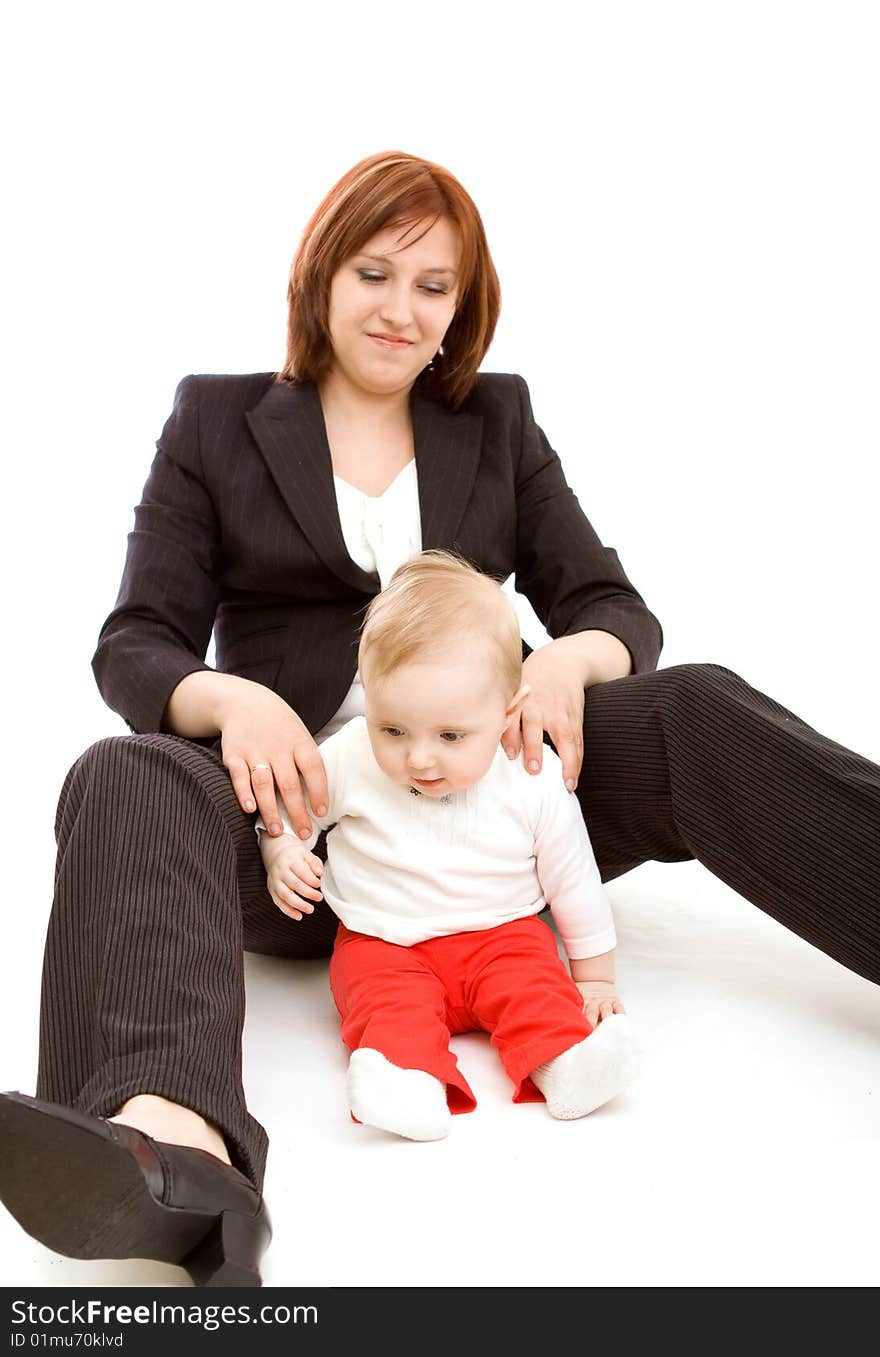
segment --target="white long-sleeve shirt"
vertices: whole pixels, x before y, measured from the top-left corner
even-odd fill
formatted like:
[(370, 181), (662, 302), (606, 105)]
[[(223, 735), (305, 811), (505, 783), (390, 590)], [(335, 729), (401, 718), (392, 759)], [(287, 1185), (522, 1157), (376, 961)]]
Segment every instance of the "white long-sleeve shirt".
[[(559, 757), (545, 746), (540, 774), (527, 774), (520, 758), (510, 761), (500, 746), (488, 772), (479, 782), (441, 799), (425, 796), (390, 779), (375, 762), (364, 717), (359, 715), (320, 744), (331, 800), (327, 816), (312, 816), (315, 831), (308, 847), (316, 842), (319, 829), (328, 829), (328, 856), (321, 887), (326, 902), (348, 928), (406, 946), (437, 936), (485, 929), (538, 913), (548, 902), (569, 959), (601, 955), (617, 945), (612, 915), (576, 797), (564, 788)], [(293, 832), (284, 814), (285, 832)]]

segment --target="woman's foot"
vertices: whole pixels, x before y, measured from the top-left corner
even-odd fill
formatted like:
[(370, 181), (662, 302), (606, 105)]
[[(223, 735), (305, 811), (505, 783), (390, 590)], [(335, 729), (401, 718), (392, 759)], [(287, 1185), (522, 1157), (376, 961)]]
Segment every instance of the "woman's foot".
[(621, 1014), (614, 1014), (601, 1021), (591, 1034), (550, 1061), (537, 1067), (531, 1074), (531, 1079), (544, 1095), (550, 1115), (558, 1119), (575, 1119), (583, 1117), (617, 1096), (637, 1075), (640, 1061), (638, 1048), (631, 1034), (628, 1018)]
[(16, 1092), (0, 1093), (0, 1198), (26, 1231), (54, 1252), (81, 1259), (149, 1258), (184, 1266), (198, 1286), (259, 1287), (259, 1264), (272, 1232), (260, 1190), (239, 1171), (202, 1148), (157, 1141), (125, 1122), (101, 1119), (68, 1106), (41, 1101)]
[(142, 1094), (129, 1098), (115, 1115), (105, 1119), (111, 1122), (125, 1124), (136, 1128), (156, 1141), (199, 1149), (211, 1154), (227, 1164), (231, 1162), (224, 1139), (218, 1128), (193, 1111), (158, 1095)]

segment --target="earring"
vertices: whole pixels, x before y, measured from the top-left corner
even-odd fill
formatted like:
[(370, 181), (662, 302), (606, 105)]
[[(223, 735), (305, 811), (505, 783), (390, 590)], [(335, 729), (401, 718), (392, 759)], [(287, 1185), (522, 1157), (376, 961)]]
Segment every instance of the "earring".
[(439, 347), (437, 352), (428, 364), (427, 371), (433, 373), (435, 370), (435, 359), (440, 359), (444, 356), (444, 352), (442, 344)]

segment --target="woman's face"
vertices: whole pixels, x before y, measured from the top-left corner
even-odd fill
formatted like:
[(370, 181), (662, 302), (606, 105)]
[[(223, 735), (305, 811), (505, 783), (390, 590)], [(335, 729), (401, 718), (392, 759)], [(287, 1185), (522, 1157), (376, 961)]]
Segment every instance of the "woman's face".
[[(385, 394), (408, 390), (436, 353), (455, 312), (458, 293), (459, 238), (456, 226), (443, 216), (417, 242), (400, 244), (406, 228), (391, 226), (374, 235), (358, 253), (344, 263), (332, 278), (329, 301), (329, 328), (334, 354), (333, 371), (366, 392)], [(423, 223), (407, 232), (413, 236), (423, 229)]]

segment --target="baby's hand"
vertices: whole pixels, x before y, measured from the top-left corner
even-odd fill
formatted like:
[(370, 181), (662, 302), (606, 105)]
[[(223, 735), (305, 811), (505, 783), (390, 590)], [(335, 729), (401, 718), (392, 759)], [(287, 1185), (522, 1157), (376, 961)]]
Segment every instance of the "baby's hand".
[(575, 981), (584, 999), (584, 1013), (593, 1028), (611, 1014), (625, 1014), (625, 1009), (613, 983), (606, 981)]
[(267, 872), (267, 885), (270, 896), (277, 907), (289, 917), (299, 921), (305, 913), (312, 913), (315, 907), (306, 901), (319, 901), (323, 898), (319, 888), (324, 865), (319, 857), (307, 849), (291, 835), (273, 839), (264, 833), (260, 839), (267, 842), (263, 854)]

